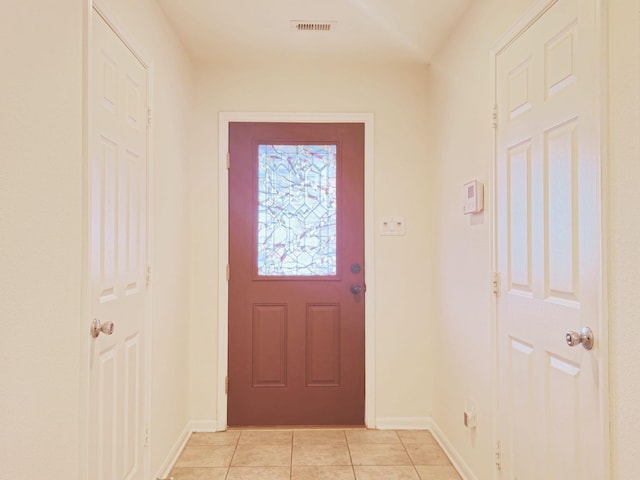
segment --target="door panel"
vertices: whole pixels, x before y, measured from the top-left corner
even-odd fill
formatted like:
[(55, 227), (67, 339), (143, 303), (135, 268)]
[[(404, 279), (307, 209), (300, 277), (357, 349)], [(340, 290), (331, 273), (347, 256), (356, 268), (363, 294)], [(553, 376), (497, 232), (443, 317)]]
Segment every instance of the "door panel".
[(306, 326), (306, 343), (305, 347), (306, 353), (306, 364), (305, 381), (307, 386), (340, 386), (341, 358), (340, 332), (342, 331), (341, 325), (340, 306), (336, 305), (307, 305)]
[(252, 351), (253, 387), (264, 387), (273, 386), (284, 387), (287, 383), (287, 305), (254, 305), (252, 321)]
[(351, 270), (351, 264), (364, 265), (364, 126), (360, 124), (334, 124), (230, 123), (230, 173), (229, 387), (228, 425), (364, 425), (364, 292), (354, 295), (350, 289), (353, 284), (364, 285), (364, 268)]
[(99, 15), (93, 12), (91, 70), (89, 83), (90, 139), (90, 272), (91, 316), (104, 324), (113, 321), (114, 329), (111, 335), (102, 333), (92, 341), (90, 362), (89, 435), (89, 477), (98, 480), (145, 479), (144, 445), (146, 380), (144, 360), (144, 327), (147, 298), (145, 276), (146, 265), (147, 173), (147, 138), (146, 123), (143, 119), (146, 102), (146, 70)]
[(593, 350), (567, 346), (565, 332), (588, 326), (595, 332), (600, 332), (601, 239), (600, 212), (600, 159), (596, 110), (598, 72), (596, 63), (595, 2), (588, 0), (559, 0), (497, 55), (497, 92), (498, 114), (497, 147), (497, 247), (502, 294), (497, 301), (499, 355), (499, 428), (503, 461), (501, 479), (557, 479), (594, 480), (604, 478), (604, 424), (600, 402), (604, 395), (600, 365), (602, 352), (597, 342)]

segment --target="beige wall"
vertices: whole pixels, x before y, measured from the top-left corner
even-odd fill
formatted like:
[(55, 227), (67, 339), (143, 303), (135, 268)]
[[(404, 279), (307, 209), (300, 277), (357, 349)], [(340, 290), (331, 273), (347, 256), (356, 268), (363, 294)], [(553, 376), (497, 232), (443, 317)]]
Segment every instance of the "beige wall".
[(640, 336), (640, 215), (640, 208), (634, 207), (640, 198), (637, 185), (640, 174), (640, 2), (636, 0), (610, 0), (610, 43), (609, 48), (610, 74), (610, 146), (609, 158), (610, 226), (609, 291), (611, 332), (610, 345), (611, 352), (613, 479), (630, 479), (638, 476), (637, 456), (640, 451), (640, 411), (637, 406), (640, 399), (640, 352), (637, 341)]
[(377, 417), (387, 419), (428, 418), (431, 407), (431, 371), (429, 359), (429, 288), (425, 273), (430, 269), (429, 251), (430, 233), (429, 229), (430, 161), (426, 139), (427, 131), (426, 67), (399, 65), (340, 65), (328, 61), (311, 64), (220, 65), (200, 68), (197, 77), (192, 162), (191, 220), (192, 236), (192, 329), (190, 339), (191, 417), (197, 420), (216, 420), (217, 340), (218, 205), (218, 113), (222, 111), (303, 112), (373, 112), (375, 116), (375, 216), (406, 216), (407, 234), (403, 237), (375, 237), (376, 399)]
[[(433, 108), (431, 122), (432, 147), (431, 152), (437, 171), (434, 180), (437, 210), (433, 229), (436, 239), (434, 278), (436, 313), (433, 327), (435, 376), (434, 403), (434, 420), (479, 479), (493, 478), (493, 438), (492, 397), (493, 347), (490, 282), (492, 269), (491, 258), (491, 225), (490, 210), (474, 217), (461, 215), (461, 187), (465, 183), (476, 178), (489, 188), (493, 136), (490, 117), (493, 103), (490, 72), (490, 50), (504, 32), (521, 16), (532, 0), (490, 0), (475, 3), (431, 63), (429, 93)], [(464, 427), (462, 420), (465, 404), (468, 400), (474, 402), (478, 410), (478, 426), (474, 434)], [(488, 202), (491, 192), (487, 190), (484, 196)]]
[(0, 60), (2, 67), (0, 78), (0, 245), (0, 431), (0, 479), (47, 478), (53, 470), (59, 478), (77, 479), (79, 436), (78, 430), (80, 355), (80, 335), (87, 330), (80, 323), (81, 300), (82, 202), (82, 9), (77, 1), (43, 2), (35, 0), (10, 0), (3, 2), (3, 13), (0, 17)]
[[(492, 478), (490, 298), (487, 283), (491, 271), (489, 217), (476, 218), (473, 225), (460, 212), (460, 185), (474, 177), (488, 184), (491, 157), (489, 48), (534, 0), (484, 0), (469, 12), (428, 69), (403, 65), (239, 65), (201, 66), (193, 78), (189, 61), (152, 0), (110, 0), (106, 3), (153, 61), (155, 70), (154, 127), (155, 244), (153, 326), (152, 474), (157, 469), (189, 420), (216, 420), (217, 349), (217, 173), (218, 111), (367, 112), (375, 113), (375, 217), (400, 214), (408, 219), (406, 237), (375, 237), (377, 418), (433, 418), (479, 479)], [(60, 477), (78, 479), (81, 371), (87, 365), (81, 355), (87, 324), (82, 315), (82, 20), (84, 1), (60, 0), (54, 5), (33, 0), (5, 0), (0, 18), (0, 106), (0, 326), (0, 479)], [(635, 458), (640, 447), (638, 399), (640, 395), (640, 357), (635, 341), (639, 333), (640, 209), (634, 207), (640, 175), (640, 25), (638, 0), (609, 0), (610, 51), (609, 262), (611, 345), (613, 479), (628, 479), (637, 474)], [(467, 398), (476, 401), (480, 413), (477, 437), (470, 437), (461, 424), (461, 413)]]
[[(435, 267), (437, 312), (434, 328), (434, 362), (435, 366), (434, 419), (479, 479), (491, 478), (493, 469), (492, 416), (492, 346), (489, 283), (491, 269), (490, 220), (488, 215), (475, 226), (459, 213), (459, 191), (462, 184), (474, 177), (488, 184), (492, 154), (492, 134), (489, 121), (492, 104), (489, 51), (504, 31), (535, 2), (531, 0), (488, 0), (476, 3), (432, 62), (429, 91), (434, 115), (431, 120), (432, 148), (430, 152), (437, 167), (435, 179), (438, 209), (433, 229), (436, 233)], [(605, 210), (611, 228), (605, 234), (610, 241), (609, 266), (611, 349), (613, 480), (637, 477), (636, 455), (640, 447), (640, 438), (635, 427), (640, 423), (637, 402), (640, 397), (640, 360), (635, 340), (640, 331), (637, 316), (640, 306), (638, 294), (640, 263), (640, 210), (632, 206), (639, 197), (635, 186), (640, 174), (640, 84), (639, 5), (637, 0), (610, 0), (609, 4), (610, 46), (610, 157), (605, 161), (610, 171), (608, 186), (611, 203)], [(471, 437), (461, 422), (463, 403), (470, 398), (478, 402), (479, 424), (475, 438)]]
[[(0, 354), (0, 479), (51, 478), (79, 479), (82, 446), (81, 388), (87, 362), (82, 353), (89, 322), (82, 314), (83, 164), (83, 10), (87, 3), (80, 0), (49, 2), (26, 0), (7, 0), (0, 18), (0, 55), (3, 73), (0, 77), (0, 156)], [(153, 62), (155, 71), (154, 122), (154, 175), (152, 180), (155, 204), (154, 231), (156, 259), (153, 274), (153, 352), (151, 447), (152, 475), (156, 471), (188, 422), (187, 381), (188, 277), (187, 124), (190, 101), (191, 65), (153, 0), (104, 2), (119, 22)]]

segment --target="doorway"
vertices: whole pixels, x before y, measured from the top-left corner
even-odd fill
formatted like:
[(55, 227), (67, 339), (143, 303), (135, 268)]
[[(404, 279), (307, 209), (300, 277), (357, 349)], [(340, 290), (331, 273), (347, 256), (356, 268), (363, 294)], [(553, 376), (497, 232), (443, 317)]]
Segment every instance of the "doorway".
[(228, 424), (234, 426), (265, 425), (364, 425), (364, 419), (364, 207), (364, 125), (355, 123), (235, 123), (230, 123), (229, 212), (229, 325)]
[(86, 475), (90, 478), (117, 478), (142, 479), (148, 477), (149, 453), (146, 443), (149, 408), (149, 330), (148, 305), (150, 294), (147, 278), (148, 246), (148, 174), (149, 164), (148, 95), (151, 77), (148, 65), (96, 3), (90, 12), (90, 36), (87, 108), (88, 112), (87, 147), (88, 153), (86, 194), (88, 217), (86, 237), (87, 287), (89, 298), (87, 325), (88, 360), (87, 435)]
[(496, 132), (496, 230), (495, 247), (499, 285), (496, 305), (497, 349), (497, 417), (499, 478), (604, 479), (607, 475), (606, 374), (607, 345), (603, 274), (601, 161), (599, 95), (601, 90), (597, 23), (601, 20), (596, 0), (558, 0), (545, 2), (512, 32), (495, 53), (497, 127)]
[(219, 211), (220, 217), (219, 228), (219, 249), (220, 267), (219, 271), (218, 352), (218, 430), (225, 430), (227, 426), (227, 404), (226, 384), (228, 364), (228, 325), (229, 293), (227, 279), (227, 260), (229, 256), (229, 218), (228, 214), (229, 180), (226, 160), (229, 149), (229, 125), (234, 122), (275, 122), (298, 123), (363, 123), (364, 129), (364, 263), (367, 267), (365, 271), (364, 280), (368, 294), (364, 296), (365, 312), (365, 378), (364, 421), (367, 426), (375, 428), (375, 374), (374, 370), (375, 344), (374, 315), (371, 298), (375, 287), (373, 281), (373, 118), (372, 114), (281, 114), (259, 113), (220, 113), (220, 138), (219, 149), (220, 155), (219, 172), (220, 196)]

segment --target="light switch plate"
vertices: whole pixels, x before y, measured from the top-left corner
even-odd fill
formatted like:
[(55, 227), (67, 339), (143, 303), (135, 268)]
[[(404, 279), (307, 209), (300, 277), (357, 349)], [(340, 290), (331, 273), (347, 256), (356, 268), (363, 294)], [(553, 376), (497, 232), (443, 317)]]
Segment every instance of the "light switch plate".
[(386, 236), (398, 236), (405, 235), (405, 217), (382, 217), (380, 220), (380, 234)]

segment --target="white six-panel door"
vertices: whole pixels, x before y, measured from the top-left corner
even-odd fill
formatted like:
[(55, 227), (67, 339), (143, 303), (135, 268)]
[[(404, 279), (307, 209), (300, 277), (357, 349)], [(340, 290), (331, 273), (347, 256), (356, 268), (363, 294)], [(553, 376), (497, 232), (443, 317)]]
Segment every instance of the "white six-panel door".
[[(600, 149), (598, 124), (599, 76), (595, 0), (559, 0), (528, 26), (524, 28), (496, 54), (497, 140), (497, 257), (502, 289), (497, 301), (499, 410), (498, 417), (501, 464), (500, 478), (511, 480), (601, 480), (607, 478), (604, 471), (603, 373), (601, 369), (601, 240)], [(578, 331), (586, 325), (597, 335), (593, 350), (568, 346), (565, 340), (566, 331)]]
[(112, 321), (115, 329), (111, 335), (103, 333), (92, 341), (90, 360), (89, 428), (89, 478), (93, 480), (145, 479), (145, 398), (147, 386), (145, 343), (145, 327), (147, 296), (146, 272), (147, 202), (147, 71), (98, 13), (94, 11), (92, 25), (91, 71), (89, 76), (90, 234), (89, 242), (91, 317), (105, 324)]

